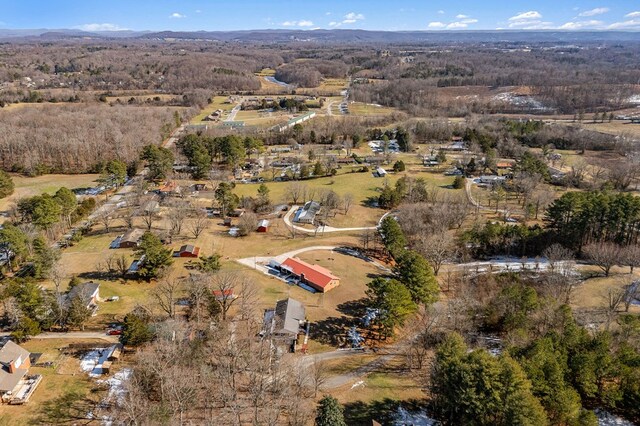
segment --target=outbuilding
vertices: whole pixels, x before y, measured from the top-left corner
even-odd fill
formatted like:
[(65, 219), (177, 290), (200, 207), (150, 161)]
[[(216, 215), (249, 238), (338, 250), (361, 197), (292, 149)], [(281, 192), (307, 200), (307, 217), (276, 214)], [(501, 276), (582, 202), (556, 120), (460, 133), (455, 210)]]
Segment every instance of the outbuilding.
[(196, 246), (192, 245), (183, 245), (178, 251), (174, 252), (174, 257), (191, 257), (196, 258), (199, 256), (200, 248)]
[(264, 219), (258, 223), (257, 232), (260, 233), (264, 233), (268, 232), (269, 222), (268, 220)]

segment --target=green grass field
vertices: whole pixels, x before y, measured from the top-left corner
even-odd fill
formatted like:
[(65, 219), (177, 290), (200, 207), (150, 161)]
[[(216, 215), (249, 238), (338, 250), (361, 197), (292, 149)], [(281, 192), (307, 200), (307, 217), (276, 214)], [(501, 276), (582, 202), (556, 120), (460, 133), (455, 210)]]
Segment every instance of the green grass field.
[(394, 108), (391, 108), (358, 102), (349, 103), (348, 107), (350, 114), (354, 115), (363, 116), (380, 116), (387, 115), (391, 114), (396, 111)]
[(198, 114), (198, 115), (191, 119), (190, 124), (201, 124), (203, 121), (203, 119), (218, 109), (220, 109), (227, 112), (234, 108), (234, 104), (224, 103), (229, 98), (225, 96), (217, 96), (213, 98), (213, 102), (211, 103)]
[(15, 186), (15, 192), (10, 196), (0, 200), (0, 212), (5, 211), (13, 204), (22, 198), (47, 193), (52, 194), (62, 187), (66, 187), (70, 189), (95, 186), (99, 175), (95, 174), (62, 175), (60, 174), (44, 175), (35, 177), (27, 177), (20, 175), (12, 174), (12, 178)]

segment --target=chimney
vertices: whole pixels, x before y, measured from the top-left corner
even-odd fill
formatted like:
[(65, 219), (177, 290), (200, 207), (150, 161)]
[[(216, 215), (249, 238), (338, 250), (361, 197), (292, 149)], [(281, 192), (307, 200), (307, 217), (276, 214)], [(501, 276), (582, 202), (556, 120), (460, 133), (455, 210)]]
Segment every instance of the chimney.
[(10, 374), (14, 374), (16, 370), (15, 361), (10, 361), (8, 365), (9, 372)]

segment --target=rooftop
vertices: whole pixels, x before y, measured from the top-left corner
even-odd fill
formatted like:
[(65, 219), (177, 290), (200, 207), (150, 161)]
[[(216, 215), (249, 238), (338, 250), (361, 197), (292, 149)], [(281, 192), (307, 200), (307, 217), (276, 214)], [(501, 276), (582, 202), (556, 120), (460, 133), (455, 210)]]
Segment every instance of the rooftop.
[(332, 280), (338, 280), (339, 278), (333, 275), (332, 272), (325, 268), (318, 265), (311, 265), (297, 258), (288, 258), (281, 264), (287, 269), (293, 272), (294, 274), (299, 276), (304, 275), (304, 277), (307, 281), (316, 285), (322, 288), (326, 287)]

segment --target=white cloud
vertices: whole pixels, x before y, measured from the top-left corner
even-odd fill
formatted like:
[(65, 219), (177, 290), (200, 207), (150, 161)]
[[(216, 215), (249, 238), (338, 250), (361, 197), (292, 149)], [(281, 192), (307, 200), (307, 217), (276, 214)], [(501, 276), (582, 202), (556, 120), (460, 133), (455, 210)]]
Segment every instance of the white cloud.
[(509, 17), (509, 21), (514, 21), (533, 20), (538, 20), (542, 18), (542, 15), (537, 11), (529, 11), (527, 12), (523, 12), (510, 18)]
[(640, 29), (640, 19), (631, 19), (633, 20), (629, 20), (621, 22), (617, 22), (609, 25), (607, 29)]
[(186, 15), (177, 12), (173, 12), (169, 17), (175, 19), (179, 19), (186, 18)]
[(364, 14), (351, 12), (346, 15), (345, 14), (345, 19), (348, 20), (352, 20), (356, 21), (359, 20), (363, 20), (365, 19)]
[(325, 14), (326, 16), (330, 16), (331, 14), (331, 12), (326, 12)]
[(470, 18), (466, 18), (461, 21), (461, 23), (467, 24), (471, 24), (476, 23), (479, 21), (476, 19)]
[(459, 14), (455, 17), (458, 19), (465, 19), (470, 17), (468, 15), (460, 14)]
[(597, 20), (590, 20), (588, 21), (576, 21), (568, 22), (560, 26), (559, 29), (570, 30), (574, 30), (586, 28), (600, 28), (605, 24), (601, 21)]
[(452, 22), (445, 27), (448, 29), (457, 29), (464, 28), (468, 27), (468, 24), (463, 22)]
[(118, 26), (120, 25), (109, 23), (92, 23), (90, 24), (85, 24), (75, 27), (79, 29), (86, 31), (123, 31), (128, 29)]
[(544, 21), (542, 21), (543, 16), (537, 11), (526, 11), (528, 12), (523, 12), (509, 18), (509, 28), (528, 29), (548, 29), (553, 28), (553, 23)]
[(199, 8), (198, 10), (195, 10), (195, 13), (200, 14), (202, 12)]
[(443, 14), (446, 12), (443, 10), (438, 10), (437, 13), (439, 14)]
[(446, 24), (441, 22), (435, 21), (437, 22), (431, 22), (428, 24), (428, 28), (442, 28), (446, 27)]
[(335, 21), (330, 22), (328, 26), (334, 27), (338, 27), (342, 25), (354, 24), (355, 23), (359, 21), (361, 21), (365, 19), (364, 15), (360, 13), (351, 12), (344, 15), (343, 20), (339, 22)]
[(599, 15), (604, 14), (610, 11), (610, 9), (606, 7), (598, 7), (600, 8), (596, 8), (582, 12), (578, 15), (581, 17), (590, 17)]
[(640, 17), (640, 11), (633, 11), (635, 12), (631, 12), (625, 15), (625, 18), (635, 18)]
[(299, 21), (286, 21), (281, 24), (282, 26), (293, 27), (313, 27), (314, 25), (313, 21), (307, 20), (301, 20)]

